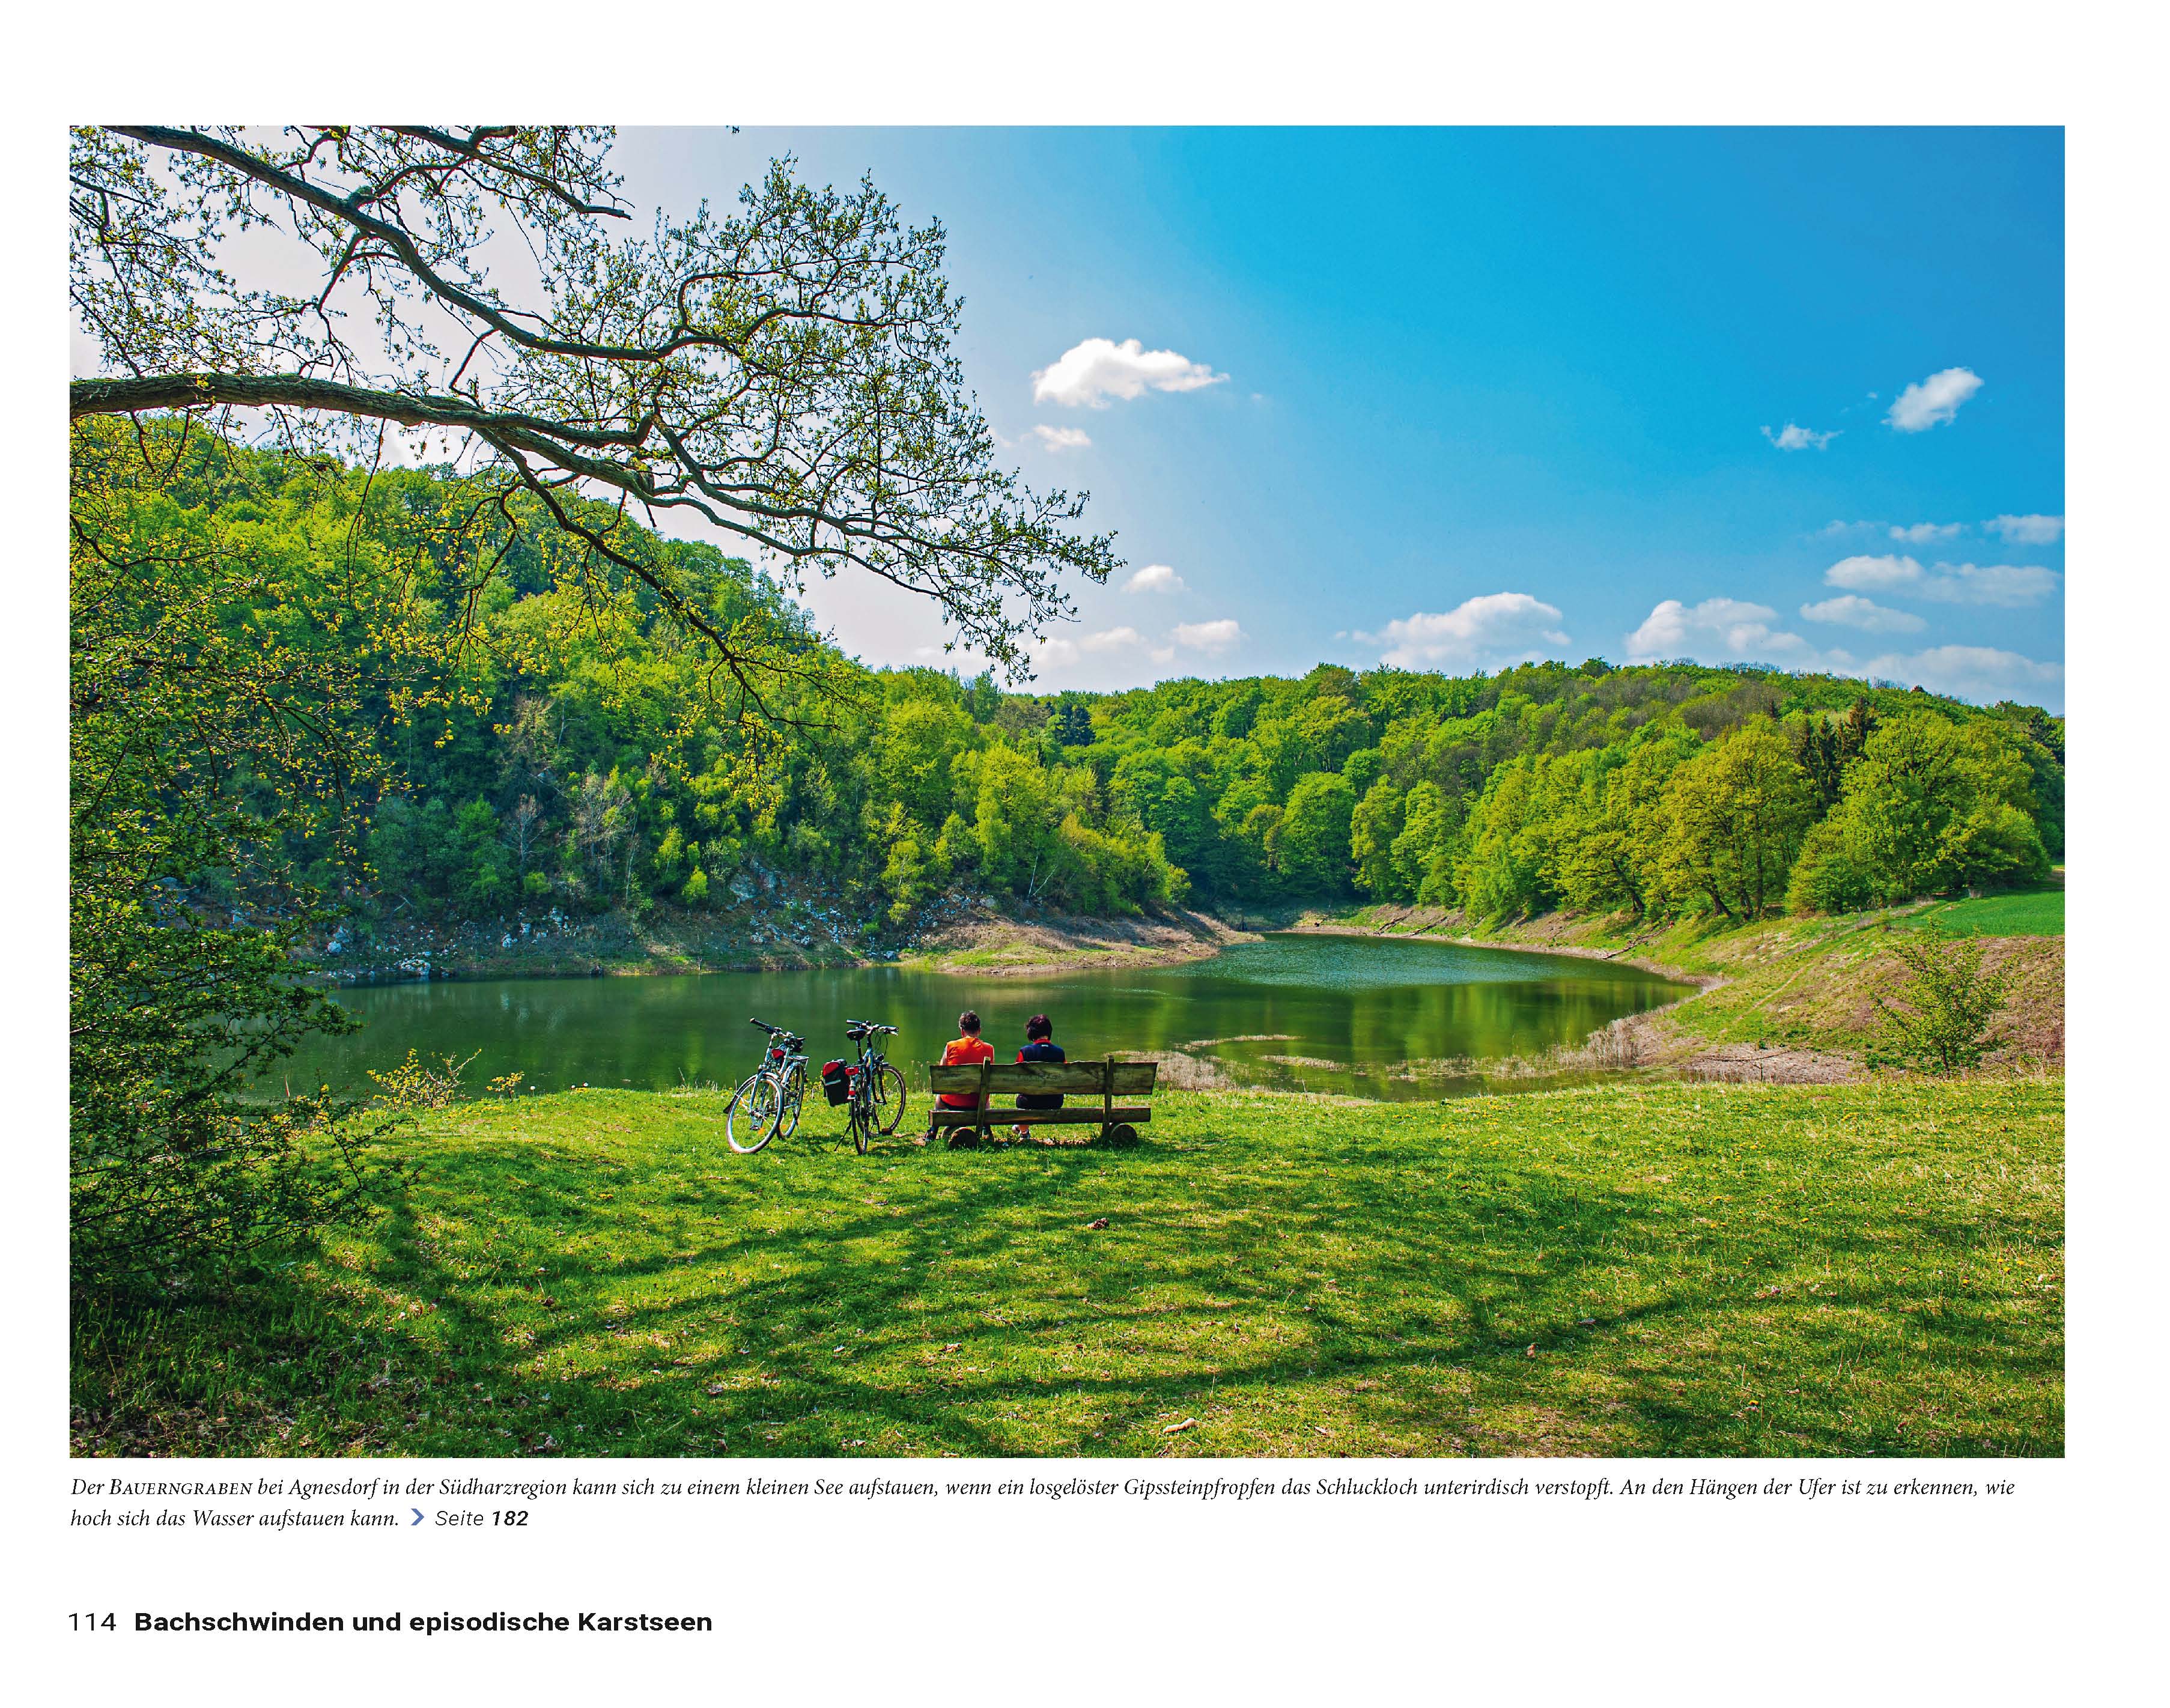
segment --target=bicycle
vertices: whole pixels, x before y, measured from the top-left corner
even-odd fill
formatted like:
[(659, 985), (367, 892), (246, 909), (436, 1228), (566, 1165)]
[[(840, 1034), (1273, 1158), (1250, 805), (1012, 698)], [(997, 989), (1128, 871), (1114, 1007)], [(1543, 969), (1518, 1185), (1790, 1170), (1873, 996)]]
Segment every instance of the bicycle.
[(846, 1030), (847, 1038), (860, 1045), (859, 1059), (847, 1071), (847, 1124), (858, 1152), (865, 1155), (873, 1135), (891, 1136), (902, 1118), (906, 1099), (906, 1084), (901, 1070), (886, 1059), (874, 1040), (883, 1035), (897, 1035), (896, 1027), (849, 1020)]
[(762, 1065), (738, 1086), (726, 1113), (725, 1134), (731, 1149), (741, 1154), (756, 1154), (778, 1136), (789, 1137), (795, 1132), (802, 1110), (806, 1083), (805, 1041), (797, 1034), (756, 1018), (749, 1022), (769, 1034)]

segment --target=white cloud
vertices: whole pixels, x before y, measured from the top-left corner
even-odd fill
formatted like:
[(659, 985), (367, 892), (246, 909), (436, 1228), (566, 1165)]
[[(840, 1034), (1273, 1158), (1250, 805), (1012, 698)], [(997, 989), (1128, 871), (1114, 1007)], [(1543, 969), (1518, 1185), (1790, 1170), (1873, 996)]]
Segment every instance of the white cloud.
[[(1888, 653), (1863, 662), (1843, 649), (1819, 650), (1795, 634), (1771, 631), (1766, 625), (1775, 613), (1758, 605), (1713, 598), (1692, 608), (1677, 600), (1663, 600), (1628, 642), (1633, 662), (1646, 662), (1662, 658), (1693, 657), (1712, 663), (1766, 660), (1792, 669), (1913, 685), (1982, 703), (2012, 697), (2061, 709), (2063, 666), (1988, 647), (1942, 645), (1913, 654)], [(1847, 622), (1874, 632), (1882, 618), (1919, 627), (1907, 613), (1886, 611), (1866, 600), (1848, 597), (1803, 608), (1803, 615), (1816, 621)], [(1874, 612), (1869, 622), (1851, 622), (1851, 618)]]
[(1109, 398), (1134, 399), (1149, 388), (1164, 392), (1187, 392), (1222, 382), (1228, 377), (1170, 350), (1146, 351), (1136, 338), (1117, 344), (1104, 338), (1089, 338), (1067, 350), (1051, 366), (1034, 372), (1034, 401), (1104, 408)]
[(1082, 650), (1088, 652), (1101, 652), (1142, 644), (1144, 638), (1135, 627), (1121, 626), (1106, 631), (1099, 632), (1084, 637), (1079, 643)]
[(1061, 637), (1035, 641), (1028, 649), (1032, 663), (1036, 669), (1077, 665), (1080, 657), (1079, 648), (1073, 641)]
[(1893, 540), (1912, 544), (1929, 544), (1954, 537), (1962, 531), (1963, 525), (1956, 523), (1944, 524), (1920, 523), (1903, 527), (1895, 525), (1889, 527), (1889, 535)]
[(1815, 649), (1800, 636), (1770, 627), (1777, 612), (1768, 606), (1716, 596), (1690, 607), (1679, 600), (1660, 600), (1641, 626), (1626, 639), (1632, 661), (1644, 662), (1681, 656), (1715, 657), (1720, 662), (1746, 661), (1804, 664), (1815, 657)]
[(1172, 647), (1151, 649), (1148, 655), (1152, 662), (1157, 666), (1165, 666), (1173, 663), (1176, 650)]
[(1938, 564), (1934, 574), (1919, 584), (1918, 596), (1943, 602), (2014, 607), (2028, 605), (2052, 595), (2060, 580), (2056, 573), (2041, 566)]
[(1848, 627), (1870, 632), (1916, 632), (1925, 627), (1924, 619), (1916, 615), (1879, 606), (1860, 595), (1849, 594), (1800, 607), (1801, 616), (1813, 622)]
[(1940, 562), (1929, 572), (1911, 556), (1851, 557), (1831, 566), (1823, 577), (1827, 584), (1860, 592), (1884, 591), (1944, 603), (2017, 607), (2034, 602), (2055, 592), (2060, 579), (2055, 572), (2039, 566), (1953, 564)]
[(1169, 565), (1155, 563), (1146, 565), (1136, 571), (1124, 582), (1121, 590), (1125, 592), (1179, 593), (1186, 590), (1185, 580)]
[(1173, 638), (1179, 646), (1192, 650), (1216, 654), (1227, 650), (1242, 641), (1245, 636), (1236, 619), (1220, 619), (1200, 623), (1179, 625), (1173, 630)]
[(1093, 442), (1088, 435), (1081, 429), (1036, 424), (1029, 431), (1044, 448), (1052, 452), (1089, 448)]
[(2009, 697), (2049, 703), (2053, 711), (2060, 704), (2065, 670), (2061, 664), (2036, 661), (2012, 652), (1985, 647), (1945, 645), (1910, 655), (1886, 655), (1872, 659), (1858, 672), (1863, 675), (1914, 685), (1983, 704)]
[(2061, 538), (2066, 526), (2063, 515), (2000, 515), (1986, 525), (2008, 542), (2027, 544), (2052, 544)]
[(1812, 448), (1821, 450), (1841, 434), (1841, 430), (1818, 432), (1789, 422), (1783, 429), (1775, 433), (1766, 425), (1761, 429), (1762, 433), (1777, 449), (1788, 451)]
[(1964, 367), (1946, 368), (1904, 388), (1891, 405), (1886, 419), (1895, 430), (1916, 433), (1953, 419), (1958, 409), (1983, 386), (1981, 378)]
[(1821, 536), (1839, 536), (1855, 532), (1873, 531), (1884, 525), (1879, 522), (1866, 520), (1849, 521), (1836, 519), (1818, 531)]
[(1563, 613), (1557, 608), (1524, 593), (1502, 592), (1469, 598), (1451, 611), (1440, 613), (1418, 612), (1405, 619), (1394, 619), (1378, 634), (1355, 633), (1356, 641), (1381, 647), (1382, 662), (1396, 668), (1414, 669), (1447, 665), (1468, 666), (1541, 656), (1541, 642), (1557, 648), (1569, 645), (1569, 637), (1558, 628)]
[(1862, 591), (1884, 591), (1915, 585), (1921, 580), (1925, 573), (1918, 561), (1910, 556), (1889, 555), (1877, 556), (1857, 555), (1841, 560), (1825, 570), (1824, 579), (1828, 585)]

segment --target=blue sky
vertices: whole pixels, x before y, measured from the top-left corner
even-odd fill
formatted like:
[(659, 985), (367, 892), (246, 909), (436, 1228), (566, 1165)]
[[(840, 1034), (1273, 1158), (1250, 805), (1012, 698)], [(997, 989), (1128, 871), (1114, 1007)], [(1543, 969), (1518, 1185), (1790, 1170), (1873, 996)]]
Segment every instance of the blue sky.
[[(873, 176), (911, 218), (941, 217), (965, 309), (962, 358), (1004, 451), (1034, 483), (1082, 487), (1144, 586), (1082, 590), (1078, 624), (1054, 634), (1039, 664), (1042, 686), (1116, 687), (1172, 675), (1299, 672), (1321, 660), (1469, 670), (1530, 656), (1738, 659), (1871, 672), (1964, 695), (2063, 705), (2063, 138), (2058, 131), (767, 130), (625, 131), (616, 157), (634, 199), (683, 211), (703, 195), (719, 202), (785, 151), (819, 182)], [(873, 663), (943, 662), (932, 611), (853, 579), (810, 586), (809, 600), (847, 647)]]

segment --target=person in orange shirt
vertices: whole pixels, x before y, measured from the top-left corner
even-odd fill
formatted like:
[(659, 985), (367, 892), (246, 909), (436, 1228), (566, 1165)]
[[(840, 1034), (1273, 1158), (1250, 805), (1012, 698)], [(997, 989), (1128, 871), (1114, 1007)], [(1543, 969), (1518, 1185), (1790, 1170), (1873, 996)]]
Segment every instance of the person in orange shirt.
[[(993, 1060), (994, 1049), (981, 1038), (981, 1019), (975, 1011), (967, 1010), (958, 1017), (960, 1036), (946, 1045), (942, 1065), (977, 1065)], [(981, 1101), (979, 1093), (943, 1094), (938, 1100), (942, 1107), (955, 1109), (978, 1109)], [(954, 1129), (948, 1142), (951, 1148), (972, 1148), (979, 1143), (976, 1130), (968, 1128)]]

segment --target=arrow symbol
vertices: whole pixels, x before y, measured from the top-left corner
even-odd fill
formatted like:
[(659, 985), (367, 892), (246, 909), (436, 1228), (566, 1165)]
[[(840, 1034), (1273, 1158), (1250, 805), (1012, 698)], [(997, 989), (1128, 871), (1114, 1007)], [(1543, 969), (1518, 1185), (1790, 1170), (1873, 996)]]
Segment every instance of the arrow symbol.
[(410, 1526), (420, 1524), (423, 1521), (423, 1514), (420, 1508), (410, 1508), (414, 1514)]

